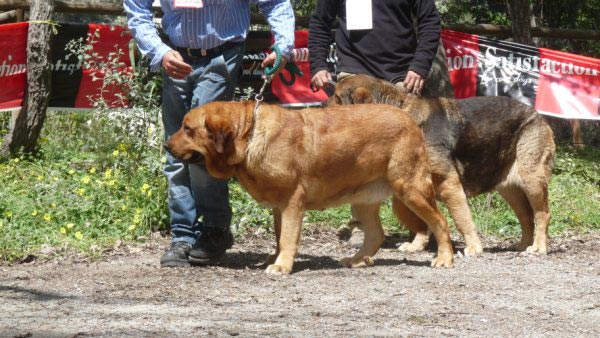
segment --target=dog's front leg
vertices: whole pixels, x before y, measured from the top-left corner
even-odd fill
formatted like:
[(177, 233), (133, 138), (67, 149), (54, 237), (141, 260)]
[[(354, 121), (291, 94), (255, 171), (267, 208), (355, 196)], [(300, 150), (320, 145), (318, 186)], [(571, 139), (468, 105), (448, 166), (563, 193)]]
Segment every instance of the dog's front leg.
[(295, 257), (297, 255), (302, 227), (302, 221), (304, 213), (304, 190), (300, 185), (281, 209), (281, 226), (277, 248), (278, 254), (275, 262), (267, 267), (266, 272), (272, 274), (282, 275), (291, 273)]
[(276, 208), (272, 209), (274, 221), (274, 230), (276, 238), (276, 245), (275, 252), (271, 254), (268, 255), (266, 260), (265, 261), (265, 265), (270, 265), (274, 263), (280, 251), (279, 244), (280, 239), (281, 235), (281, 231), (282, 215), (280, 209)]

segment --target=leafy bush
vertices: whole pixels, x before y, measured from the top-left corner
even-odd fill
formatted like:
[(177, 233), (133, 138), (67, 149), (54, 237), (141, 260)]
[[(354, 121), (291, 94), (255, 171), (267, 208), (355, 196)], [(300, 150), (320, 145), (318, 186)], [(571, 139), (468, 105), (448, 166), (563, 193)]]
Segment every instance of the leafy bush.
[(139, 132), (131, 133), (133, 118), (89, 113), (60, 114), (49, 115), (42, 133), (40, 147), (41, 151), (37, 158), (21, 156), (0, 163), (0, 220), (1, 235), (0, 256), (7, 260), (12, 260), (38, 250), (43, 246), (46, 252), (62, 251), (73, 248), (94, 253), (100, 252), (101, 248), (117, 240), (136, 240), (164, 227), (166, 220), (165, 181), (162, 174), (159, 132), (155, 127), (134, 128)]

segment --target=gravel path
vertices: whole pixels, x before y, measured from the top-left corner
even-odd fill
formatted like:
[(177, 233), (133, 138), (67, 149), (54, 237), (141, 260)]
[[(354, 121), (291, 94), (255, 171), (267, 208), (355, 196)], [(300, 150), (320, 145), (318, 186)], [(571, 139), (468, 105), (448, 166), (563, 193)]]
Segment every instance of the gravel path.
[(252, 236), (237, 243), (220, 266), (167, 269), (159, 269), (158, 259), (169, 242), (162, 237), (140, 247), (122, 247), (94, 261), (68, 258), (0, 266), (0, 337), (69, 337), (290, 336), (314, 337), (387, 336), (532, 337), (600, 337), (600, 233), (552, 240), (550, 255), (542, 257), (507, 251), (508, 242), (485, 241), (486, 251), (482, 257), (470, 260), (457, 255), (454, 269), (433, 269), (428, 266), (434, 252), (405, 254), (395, 250), (396, 238), (391, 238), (377, 255), (374, 267), (357, 269), (340, 268), (336, 262), (353, 250), (333, 232), (315, 228), (305, 232), (293, 275), (281, 277), (265, 275), (261, 262), (272, 246), (273, 239)]

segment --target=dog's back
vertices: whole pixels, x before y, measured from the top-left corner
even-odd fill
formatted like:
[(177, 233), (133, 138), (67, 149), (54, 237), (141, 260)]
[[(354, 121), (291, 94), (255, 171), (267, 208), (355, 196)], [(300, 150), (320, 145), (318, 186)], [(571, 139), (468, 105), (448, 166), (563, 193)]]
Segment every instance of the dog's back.
[[(308, 209), (316, 209), (358, 200), (381, 201), (391, 194), (388, 179), (394, 171), (412, 171), (422, 175), (430, 173), (423, 135), (417, 125), (405, 111), (393, 106), (365, 104), (352, 106), (339, 106), (322, 109), (289, 110), (265, 105), (258, 111), (252, 139), (248, 145), (248, 159), (244, 171), (255, 172), (253, 179), (258, 180), (261, 175), (269, 174), (268, 182), (280, 186), (291, 186), (300, 178), (306, 181)], [(291, 148), (293, 152), (281, 150)]]

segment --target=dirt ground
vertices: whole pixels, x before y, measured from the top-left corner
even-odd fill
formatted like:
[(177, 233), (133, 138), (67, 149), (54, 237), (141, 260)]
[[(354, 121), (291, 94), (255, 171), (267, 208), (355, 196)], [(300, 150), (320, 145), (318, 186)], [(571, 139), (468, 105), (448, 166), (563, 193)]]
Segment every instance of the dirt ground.
[[(273, 239), (254, 235), (236, 243), (220, 266), (167, 269), (159, 268), (159, 258), (168, 243), (167, 238), (158, 238), (143, 246), (119, 248), (94, 261), (74, 257), (0, 266), (0, 337), (153, 337), (196, 336), (295, 336), (306, 337), (393, 336), (436, 337), (445, 336), (478, 337), (509, 336), (600, 337), (600, 233), (552, 240), (550, 255), (541, 257), (506, 251), (509, 242), (485, 241), (486, 251), (482, 257), (467, 260), (458, 253), (454, 269), (435, 269), (428, 267), (434, 252), (404, 254), (395, 249), (397, 242), (406, 239), (388, 238), (384, 249), (377, 254), (374, 267), (355, 269), (339, 268), (337, 260), (353, 252), (346, 242), (338, 239), (334, 231), (313, 228), (304, 232), (301, 250), (292, 275), (281, 277), (265, 275), (261, 262), (272, 246)], [(462, 243), (457, 241), (456, 246), (460, 251)]]

